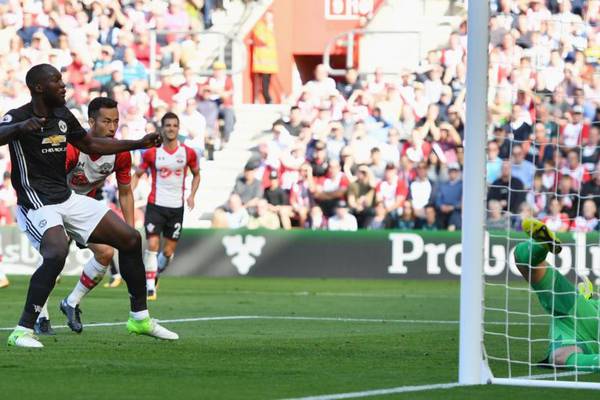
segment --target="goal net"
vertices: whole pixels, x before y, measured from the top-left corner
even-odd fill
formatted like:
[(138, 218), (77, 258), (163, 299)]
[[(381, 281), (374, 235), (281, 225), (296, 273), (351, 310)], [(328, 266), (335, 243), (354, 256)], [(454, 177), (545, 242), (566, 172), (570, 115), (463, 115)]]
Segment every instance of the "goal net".
[[(461, 293), (461, 381), (472, 384), (465, 377), (468, 341), (481, 339), (482, 347), (473, 346), (480, 360), (478, 382), (600, 389), (600, 368), (600, 302), (597, 288), (600, 283), (600, 117), (600, 66), (587, 50), (600, 32), (584, 18), (565, 9), (531, 18), (530, 11), (522, 16), (513, 15), (512, 29), (503, 30), (510, 15), (491, 13), (489, 35), (491, 43), (486, 71), (471, 67), (476, 64), (471, 58), (468, 73), (488, 73), (485, 149), (474, 149), (478, 144), (470, 132), (477, 129), (477, 106), (467, 104), (467, 123), (464, 209), (478, 213), (466, 203), (481, 201), (485, 204), (483, 216), (463, 215), (463, 273)], [(533, 217), (545, 223), (562, 241), (561, 253), (535, 254), (531, 233), (522, 231), (522, 221)], [(472, 270), (481, 275), (483, 314), (480, 320), (469, 315), (467, 302), (480, 300), (464, 286), (479, 283)], [(479, 165), (485, 173), (485, 185), (479, 194), (472, 190), (483, 177), (469, 169), (482, 160), (472, 154), (477, 151), (485, 151), (485, 165)], [(467, 324), (481, 324), (481, 336), (469, 336)], [(473, 86), (475, 77), (467, 81), (469, 97), (483, 91)], [(476, 246), (471, 239), (479, 233), (483, 236), (483, 247)], [(519, 263), (515, 262), (515, 247), (520, 246), (528, 251), (519, 254)], [(473, 39), (472, 14), (469, 9), (469, 42)], [(524, 38), (521, 24), (535, 23)], [(480, 216), (483, 230), (473, 226)], [(469, 58), (475, 46), (469, 43)], [(481, 267), (473, 267), (481, 259)]]

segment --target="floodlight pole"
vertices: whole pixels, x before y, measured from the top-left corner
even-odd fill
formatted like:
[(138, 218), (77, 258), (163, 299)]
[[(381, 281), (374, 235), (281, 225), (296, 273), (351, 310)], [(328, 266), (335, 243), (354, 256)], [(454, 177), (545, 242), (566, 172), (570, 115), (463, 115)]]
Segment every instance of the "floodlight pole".
[(459, 384), (482, 384), (483, 341), (483, 288), (485, 192), (485, 156), (487, 109), (488, 67), (488, 41), (489, 1), (483, 0), (471, 0), (468, 4), (468, 34), (466, 116), (465, 154), (463, 188), (462, 229), (462, 259), (460, 301)]

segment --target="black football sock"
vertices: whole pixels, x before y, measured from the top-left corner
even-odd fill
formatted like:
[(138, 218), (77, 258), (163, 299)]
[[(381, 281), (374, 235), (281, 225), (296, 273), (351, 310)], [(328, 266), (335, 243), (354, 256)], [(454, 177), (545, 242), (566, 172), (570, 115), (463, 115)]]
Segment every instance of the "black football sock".
[(141, 248), (128, 252), (123, 251), (119, 251), (119, 264), (121, 274), (127, 285), (130, 296), (131, 310), (134, 312), (146, 310), (147, 306), (146, 277), (144, 265), (142, 257)]
[(56, 283), (56, 280), (62, 270), (64, 263), (54, 259), (45, 259), (40, 267), (34, 273), (31, 278), (24, 309), (19, 322), (19, 326), (32, 329), (36, 320)]
[(119, 275), (119, 271), (114, 260), (111, 260), (109, 266), (110, 264), (110, 272), (113, 277), (117, 275)]

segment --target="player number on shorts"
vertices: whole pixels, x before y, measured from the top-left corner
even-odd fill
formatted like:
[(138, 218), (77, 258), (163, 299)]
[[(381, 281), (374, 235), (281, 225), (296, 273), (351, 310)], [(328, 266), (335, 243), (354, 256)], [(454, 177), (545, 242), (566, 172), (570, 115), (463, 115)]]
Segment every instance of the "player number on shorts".
[(179, 238), (182, 226), (181, 227), (181, 223), (176, 223), (174, 226), (175, 229), (173, 233), (173, 238), (175, 239)]

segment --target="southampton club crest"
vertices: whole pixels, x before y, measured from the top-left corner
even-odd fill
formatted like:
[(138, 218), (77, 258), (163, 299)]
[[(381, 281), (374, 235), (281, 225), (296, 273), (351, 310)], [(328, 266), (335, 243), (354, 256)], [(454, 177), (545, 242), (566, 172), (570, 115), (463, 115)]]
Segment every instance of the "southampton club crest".
[(262, 236), (246, 235), (245, 238), (241, 235), (235, 235), (233, 236), (227, 236), (223, 237), (222, 242), (228, 256), (234, 256), (231, 260), (233, 264), (241, 275), (247, 275), (251, 268), (256, 262), (256, 258), (260, 256), (263, 248), (266, 243), (266, 239)]
[(153, 233), (155, 228), (155, 225), (151, 223), (148, 223), (146, 226), (146, 228), (149, 233)]
[(107, 175), (111, 173), (113, 168), (113, 164), (111, 163), (104, 163), (99, 166), (99, 170), (100, 174), (105, 175)]

